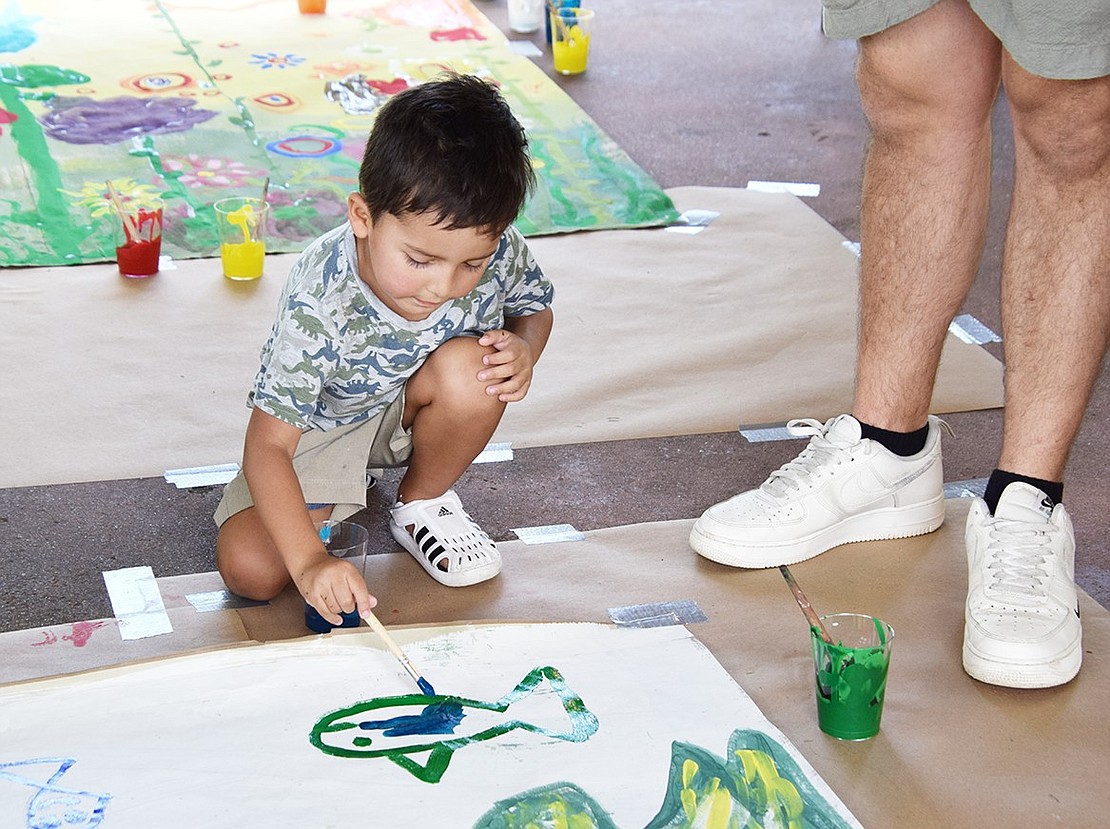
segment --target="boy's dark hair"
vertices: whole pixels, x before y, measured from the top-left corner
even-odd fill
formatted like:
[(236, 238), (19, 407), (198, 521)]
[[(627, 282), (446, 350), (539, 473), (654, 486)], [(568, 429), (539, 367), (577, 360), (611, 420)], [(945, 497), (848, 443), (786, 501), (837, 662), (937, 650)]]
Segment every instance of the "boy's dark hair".
[(374, 220), (384, 214), (431, 213), (448, 228), (478, 228), (499, 234), (516, 218), (535, 182), (524, 131), (497, 89), (475, 76), (453, 74), (401, 91), (381, 107), (371, 131), (359, 172), (359, 187)]

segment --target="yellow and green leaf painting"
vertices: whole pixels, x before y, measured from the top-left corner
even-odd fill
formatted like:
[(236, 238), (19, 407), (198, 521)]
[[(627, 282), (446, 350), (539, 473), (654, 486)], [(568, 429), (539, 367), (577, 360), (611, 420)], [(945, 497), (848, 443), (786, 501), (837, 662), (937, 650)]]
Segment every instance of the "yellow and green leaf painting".
[[(644, 829), (847, 829), (848, 825), (810, 782), (791, 756), (773, 738), (757, 730), (737, 729), (730, 738), (725, 759), (697, 746), (680, 742), (673, 742), (670, 770), (660, 810)], [(499, 801), (475, 825), (475, 829), (618, 829), (606, 810), (582, 788), (567, 781), (533, 789)]]
[(526, 129), (539, 185), (516, 223), (525, 235), (663, 224), (678, 216), (669, 198), (537, 65), (511, 51), (503, 34), (467, 0), (330, 0), (325, 15), (301, 15), (292, 0), (0, 0), (0, 265), (54, 265), (111, 260), (115, 256), (107, 181), (128, 201), (161, 197), (166, 205), (162, 252), (180, 258), (214, 256), (218, 247), (212, 203), (225, 196), (260, 195), (268, 178), (271, 215), (267, 249), (289, 253), (344, 219), (347, 194), (355, 189), (361, 154), (377, 108), (393, 94), (450, 70), (478, 75), (497, 85)]

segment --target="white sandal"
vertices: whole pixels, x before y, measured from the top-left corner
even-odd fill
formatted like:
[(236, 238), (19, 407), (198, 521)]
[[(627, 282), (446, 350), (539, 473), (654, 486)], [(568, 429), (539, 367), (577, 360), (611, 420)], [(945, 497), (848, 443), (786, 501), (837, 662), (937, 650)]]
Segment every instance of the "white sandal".
[(464, 510), (454, 490), (448, 490), (442, 497), (395, 504), (391, 509), (390, 531), (396, 541), (409, 552), (434, 579), (448, 587), (461, 587), (472, 585), (495, 577), (501, 570), (501, 556), (493, 542)]

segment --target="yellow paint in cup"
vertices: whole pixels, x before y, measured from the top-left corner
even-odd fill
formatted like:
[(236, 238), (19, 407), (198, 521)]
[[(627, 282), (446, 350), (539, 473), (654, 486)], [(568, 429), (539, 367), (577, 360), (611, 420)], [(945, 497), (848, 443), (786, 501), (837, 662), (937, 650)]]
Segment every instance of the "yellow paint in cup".
[(264, 266), (265, 244), (262, 231), (264, 226), (266, 206), (256, 209), (261, 200), (244, 198), (223, 199), (215, 205), (221, 240), (220, 250), (223, 272), (227, 278), (239, 281), (254, 280), (262, 276)]

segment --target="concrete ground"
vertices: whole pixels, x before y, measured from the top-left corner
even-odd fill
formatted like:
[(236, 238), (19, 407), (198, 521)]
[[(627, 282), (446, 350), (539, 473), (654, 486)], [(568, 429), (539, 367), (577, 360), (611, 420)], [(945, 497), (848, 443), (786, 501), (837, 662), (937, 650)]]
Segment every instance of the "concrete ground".
[[(747, 2), (608, 0), (598, 5), (589, 69), (583, 76), (564, 78), (551, 72), (549, 51), (534, 59), (636, 161), (664, 187), (695, 185), (743, 187), (751, 180), (814, 182), (822, 191), (806, 203), (851, 240), (859, 239), (858, 196), (866, 132), (853, 80), (854, 43), (826, 41), (819, 30), (819, 4), (810, 0), (751, 0)], [(214, 527), (210, 517), (220, 497), (219, 487), (178, 490), (159, 478), (0, 489), (0, 631), (111, 616), (101, 571), (148, 564), (159, 577), (213, 570)], [(729, 433), (516, 450), (514, 461), (474, 466), (456, 486), (469, 510), (496, 540), (515, 538), (512, 528), (564, 523), (586, 530), (632, 523), (696, 517), (706, 506), (762, 481), (768, 472), (800, 451), (798, 441), (748, 444), (738, 433)], [(1077, 581), (1102, 605), (1110, 608), (1110, 529), (1103, 477), (1109, 384), (1104, 370), (1067, 470), (1066, 501), (1077, 526)], [(1013, 150), (1004, 103), (995, 110), (995, 161), (990, 227), (980, 275), (962, 310), (999, 333), (998, 275), (1012, 178)], [(994, 466), (1000, 442), (1001, 410), (948, 415), (956, 435), (945, 442), (945, 480), (960, 481), (986, 477)], [(370, 494), (370, 506), (354, 519), (370, 527), (374, 552), (397, 552), (385, 525), (398, 474), (390, 473)], [(477, 7), (507, 31), (504, 0), (475, 0)], [(999, 344), (985, 346), (1001, 358)]]

